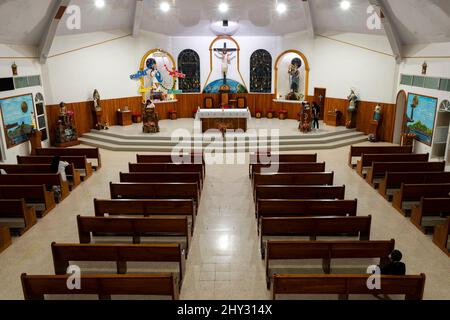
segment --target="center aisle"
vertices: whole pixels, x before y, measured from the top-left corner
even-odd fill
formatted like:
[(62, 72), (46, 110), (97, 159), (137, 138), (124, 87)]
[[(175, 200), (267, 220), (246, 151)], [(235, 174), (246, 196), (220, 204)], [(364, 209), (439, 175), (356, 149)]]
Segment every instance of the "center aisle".
[(254, 206), (251, 193), (251, 185), (248, 176), (248, 165), (213, 165), (206, 168), (206, 178), (202, 194), (195, 233), (187, 265), (187, 272), (180, 298), (185, 299), (270, 299), (270, 293), (266, 290), (264, 265), (260, 259), (258, 238), (256, 232), (256, 221), (254, 215)]

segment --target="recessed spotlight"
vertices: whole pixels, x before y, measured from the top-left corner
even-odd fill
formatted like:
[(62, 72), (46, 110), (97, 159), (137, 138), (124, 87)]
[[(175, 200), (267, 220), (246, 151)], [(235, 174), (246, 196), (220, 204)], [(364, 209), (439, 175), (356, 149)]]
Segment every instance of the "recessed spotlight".
[(342, 10), (349, 10), (351, 6), (351, 2), (346, 0), (342, 1), (341, 0), (340, 6)]
[(224, 3), (220, 3), (219, 7), (219, 11), (223, 13), (225, 13), (229, 10), (229, 6), (228, 4), (223, 2)]
[(160, 5), (160, 10), (164, 12), (168, 12), (170, 9), (170, 5), (169, 3), (164, 1), (164, 3), (163, 1)]
[(287, 8), (286, 4), (282, 3), (279, 3), (276, 8), (277, 11), (279, 11), (277, 12), (281, 14), (286, 12)]
[(105, 5), (105, 1), (103, 0), (96, 0), (95, 2), (95, 6), (98, 8), (103, 8)]

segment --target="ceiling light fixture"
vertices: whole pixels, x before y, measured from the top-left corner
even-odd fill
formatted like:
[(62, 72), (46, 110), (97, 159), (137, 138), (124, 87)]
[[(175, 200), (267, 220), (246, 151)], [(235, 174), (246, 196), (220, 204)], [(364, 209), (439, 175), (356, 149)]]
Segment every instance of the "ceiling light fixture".
[(170, 11), (170, 7), (171, 8), (169, 3), (164, 1), (164, 3), (163, 1), (160, 5), (160, 10), (164, 12), (166, 12)]
[(220, 3), (219, 7), (219, 11), (222, 13), (226, 13), (229, 9), (229, 5), (227, 3), (221, 2), (223, 3)]
[(281, 14), (285, 13), (287, 11), (287, 7), (286, 4), (282, 3), (279, 3), (276, 8), (277, 12)]
[(103, 8), (105, 5), (105, 1), (103, 0), (96, 0), (95, 2), (95, 6), (98, 8)]
[(342, 10), (349, 10), (351, 6), (351, 2), (346, 0), (342, 1), (341, 0), (340, 6)]

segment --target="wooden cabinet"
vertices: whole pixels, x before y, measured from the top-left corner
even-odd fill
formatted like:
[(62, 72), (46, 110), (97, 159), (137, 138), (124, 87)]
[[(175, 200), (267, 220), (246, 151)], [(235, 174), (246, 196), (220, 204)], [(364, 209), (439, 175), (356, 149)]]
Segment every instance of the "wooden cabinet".
[(335, 127), (340, 126), (341, 116), (341, 112), (339, 111), (329, 111), (327, 114), (327, 119), (326, 124), (330, 126), (334, 126)]
[(130, 111), (117, 111), (118, 124), (121, 126), (127, 126), (132, 125), (132, 112)]

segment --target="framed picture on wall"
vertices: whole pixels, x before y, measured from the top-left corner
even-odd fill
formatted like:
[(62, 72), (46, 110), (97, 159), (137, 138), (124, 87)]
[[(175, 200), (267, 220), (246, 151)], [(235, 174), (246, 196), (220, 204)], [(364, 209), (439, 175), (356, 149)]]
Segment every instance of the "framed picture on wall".
[(32, 126), (32, 122), (31, 118), (34, 111), (33, 97), (31, 93), (24, 95), (1, 99), (0, 102), (0, 107), (2, 115), (5, 140), (8, 149), (23, 143), (29, 140), (27, 134), (31, 132)]
[(438, 99), (436, 98), (413, 93), (409, 93), (407, 103), (406, 119), (409, 132), (415, 134), (417, 140), (431, 147), (433, 137), (436, 114)]

